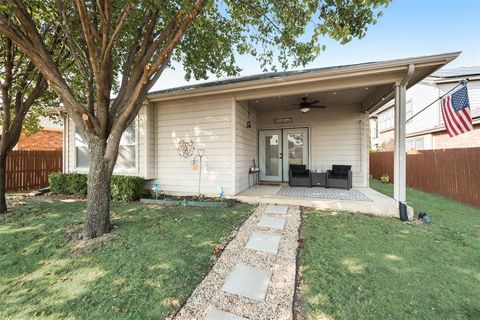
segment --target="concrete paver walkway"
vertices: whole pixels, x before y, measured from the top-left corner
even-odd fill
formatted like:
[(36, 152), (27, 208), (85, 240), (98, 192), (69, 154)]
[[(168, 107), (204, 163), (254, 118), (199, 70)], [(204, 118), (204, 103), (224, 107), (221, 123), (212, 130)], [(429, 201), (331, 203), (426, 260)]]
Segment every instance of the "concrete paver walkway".
[(236, 236), (227, 246), (219, 259), (176, 316), (175, 319), (214, 319), (218, 320), (227, 319), (291, 319), (293, 298), (295, 287), (296, 257), (298, 245), (298, 229), (300, 225), (300, 208), (296, 206), (278, 206), (269, 204), (259, 206), (241, 227)]

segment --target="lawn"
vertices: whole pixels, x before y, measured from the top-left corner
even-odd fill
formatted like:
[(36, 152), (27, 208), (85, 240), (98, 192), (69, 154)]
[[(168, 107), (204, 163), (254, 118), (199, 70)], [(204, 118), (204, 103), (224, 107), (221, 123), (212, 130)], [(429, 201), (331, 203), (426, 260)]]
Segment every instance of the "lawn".
[[(307, 211), (304, 217), (304, 247), (300, 256), (303, 272), (303, 291), (306, 314), (311, 319), (480, 319), (480, 210), (447, 199), (443, 197), (409, 189), (406, 197), (417, 213), (421, 210), (428, 213), (433, 221), (431, 225), (412, 226), (396, 219), (375, 217), (359, 214)], [(392, 196), (392, 187), (372, 180), (371, 187), (388, 195)]]
[(112, 221), (118, 228), (103, 240), (84, 246), (75, 238), (81, 228), (85, 205), (85, 201), (64, 202), (57, 200), (49, 202), (46, 198), (29, 200), (6, 217), (0, 217), (0, 319), (30, 319), (35, 317), (53, 319), (161, 319), (178, 306), (180, 302), (187, 297), (202, 279), (210, 264), (214, 248), (249, 216), (252, 206), (244, 204), (228, 208), (170, 208), (150, 207), (136, 203), (130, 204), (112, 203)]

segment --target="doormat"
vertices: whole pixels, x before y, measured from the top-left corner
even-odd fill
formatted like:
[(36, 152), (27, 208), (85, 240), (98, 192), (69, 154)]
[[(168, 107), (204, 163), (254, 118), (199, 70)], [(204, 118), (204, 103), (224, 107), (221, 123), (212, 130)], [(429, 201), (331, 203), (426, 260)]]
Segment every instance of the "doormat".
[(275, 182), (261, 181), (257, 184), (262, 185), (277, 186), (281, 185), (281, 183)]
[(359, 191), (355, 189), (349, 189), (351, 190), (343, 189), (328, 188), (318, 187), (295, 187), (285, 186), (280, 189), (280, 191), (276, 194), (280, 196), (295, 197), (300, 197), (320, 199), (331, 200), (337, 200), (360, 201), (373, 201), (365, 195)]

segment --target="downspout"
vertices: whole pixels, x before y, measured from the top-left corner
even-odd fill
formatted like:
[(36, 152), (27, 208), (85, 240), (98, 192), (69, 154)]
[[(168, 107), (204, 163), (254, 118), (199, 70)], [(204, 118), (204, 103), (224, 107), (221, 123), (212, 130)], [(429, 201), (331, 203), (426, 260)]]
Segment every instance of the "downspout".
[(407, 73), (403, 79), (402, 80), (400, 84), (406, 86), (407, 84), (411, 79), (414, 73), (415, 69), (415, 65), (413, 64), (409, 64), (408, 68)]
[(68, 141), (67, 141), (69, 129), (68, 124), (68, 116), (66, 115), (62, 115), (63, 125), (63, 132), (62, 139), (63, 137), (62, 146), (62, 172), (65, 173), (67, 172), (68, 162)]

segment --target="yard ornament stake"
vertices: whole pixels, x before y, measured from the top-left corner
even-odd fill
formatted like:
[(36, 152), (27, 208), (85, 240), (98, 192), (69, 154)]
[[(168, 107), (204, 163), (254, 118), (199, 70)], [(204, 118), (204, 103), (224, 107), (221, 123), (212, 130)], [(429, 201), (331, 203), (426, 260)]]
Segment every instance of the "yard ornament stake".
[(158, 197), (158, 192), (160, 188), (159, 184), (154, 184), (152, 188), (152, 192), (153, 191), (155, 195), (155, 199), (159, 198)]
[(199, 175), (198, 192), (199, 196), (201, 194), (200, 189), (201, 191), (201, 186), (202, 168), (202, 162), (203, 158), (209, 159), (207, 158), (205, 154), (205, 149), (198, 149), (192, 161), (192, 163), (195, 165), (198, 161), (199, 165)]
[(222, 202), (225, 195), (224, 190), (222, 186), (219, 186), (218, 188), (219, 196), (221, 200)]

